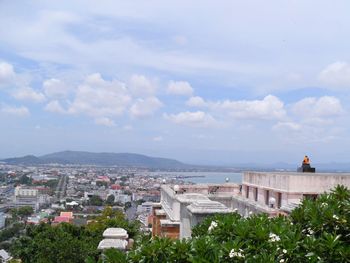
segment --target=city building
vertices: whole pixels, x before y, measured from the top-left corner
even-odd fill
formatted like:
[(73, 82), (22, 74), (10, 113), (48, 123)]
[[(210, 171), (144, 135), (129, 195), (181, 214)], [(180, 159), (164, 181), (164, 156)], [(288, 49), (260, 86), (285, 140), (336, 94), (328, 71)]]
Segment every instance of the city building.
[(17, 186), (15, 189), (14, 202), (14, 206), (16, 207), (31, 206), (36, 212), (39, 208), (39, 200), (38, 189), (34, 188), (21, 186)]

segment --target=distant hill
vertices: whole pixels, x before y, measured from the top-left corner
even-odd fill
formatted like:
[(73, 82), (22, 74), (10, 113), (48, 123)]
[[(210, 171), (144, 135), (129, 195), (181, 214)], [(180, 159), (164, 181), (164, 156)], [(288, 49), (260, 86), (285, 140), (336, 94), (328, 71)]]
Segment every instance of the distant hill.
[(173, 159), (150, 157), (145, 155), (130, 153), (97, 153), (77, 151), (62, 151), (37, 157), (32, 155), (22, 157), (5, 159), (0, 161), (10, 164), (23, 164), (27, 165), (36, 164), (64, 164), (89, 165), (112, 166), (143, 167), (148, 168), (185, 168), (190, 166)]

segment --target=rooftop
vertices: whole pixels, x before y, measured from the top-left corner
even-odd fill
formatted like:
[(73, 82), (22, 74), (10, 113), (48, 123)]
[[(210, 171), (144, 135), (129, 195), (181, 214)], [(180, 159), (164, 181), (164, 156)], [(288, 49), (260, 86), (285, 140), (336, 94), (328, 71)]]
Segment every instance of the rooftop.
[(232, 210), (228, 208), (223, 204), (219, 202), (215, 201), (207, 200), (198, 200), (194, 202), (191, 205), (187, 206), (187, 208), (191, 213), (196, 214), (205, 214), (224, 213), (228, 213), (232, 212)]
[(245, 174), (255, 174), (268, 175), (289, 176), (350, 176), (350, 173), (335, 173), (337, 172), (331, 173), (322, 173), (318, 172), (314, 173), (292, 172), (262, 172), (252, 171), (249, 171), (244, 173)]
[(107, 228), (103, 233), (103, 237), (111, 239), (127, 239), (128, 237), (127, 231), (125, 229), (121, 228)]
[(125, 250), (127, 248), (128, 242), (126, 240), (116, 239), (104, 239), (101, 241), (100, 242), (98, 246), (98, 249), (102, 250), (105, 249), (114, 248), (122, 250)]

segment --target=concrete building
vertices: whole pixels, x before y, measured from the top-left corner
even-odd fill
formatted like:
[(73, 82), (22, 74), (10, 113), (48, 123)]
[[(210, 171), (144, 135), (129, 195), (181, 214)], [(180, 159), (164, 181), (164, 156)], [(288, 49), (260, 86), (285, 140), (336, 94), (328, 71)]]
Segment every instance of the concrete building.
[(153, 216), (152, 229), (152, 235), (174, 238), (183, 238), (190, 237), (192, 227), (199, 223), (207, 216), (218, 213), (228, 213), (235, 211), (246, 217), (252, 214), (261, 213), (265, 213), (272, 217), (281, 214), (289, 214), (295, 207), (299, 205), (303, 198), (308, 198), (315, 199), (317, 196), (334, 188), (338, 185), (344, 185), (350, 188), (350, 174), (342, 173), (316, 173), (270, 172), (245, 172), (243, 176), (241, 185), (228, 183), (220, 184), (179, 185), (161, 185), (161, 202), (153, 204), (152, 218)]
[(19, 186), (15, 188), (14, 205), (16, 207), (31, 206), (36, 212), (39, 208), (39, 199), (38, 190), (34, 188)]
[(231, 197), (239, 193), (239, 185), (235, 184), (228, 183), (224, 184), (182, 185), (181, 186), (175, 185), (174, 186), (166, 185), (161, 185), (161, 202), (153, 206), (153, 217), (152, 232), (153, 236), (162, 236), (176, 239), (179, 238), (186, 238), (191, 236), (191, 231), (192, 227), (201, 222), (207, 216), (217, 213), (228, 213), (232, 212), (232, 209), (228, 208), (226, 204), (230, 205)]
[(342, 173), (310, 173), (288, 172), (247, 172), (243, 174), (242, 187), (242, 191), (241, 195), (236, 195), (232, 197), (232, 201), (231, 208), (236, 208), (241, 215), (247, 216), (251, 213), (266, 213), (272, 216), (281, 213), (288, 213), (300, 203), (303, 198), (315, 198), (320, 194), (327, 192), (338, 185), (344, 185), (350, 188), (350, 174)]
[(0, 252), (0, 262), (10, 262), (12, 260), (12, 256), (6, 251), (3, 249), (1, 249)]

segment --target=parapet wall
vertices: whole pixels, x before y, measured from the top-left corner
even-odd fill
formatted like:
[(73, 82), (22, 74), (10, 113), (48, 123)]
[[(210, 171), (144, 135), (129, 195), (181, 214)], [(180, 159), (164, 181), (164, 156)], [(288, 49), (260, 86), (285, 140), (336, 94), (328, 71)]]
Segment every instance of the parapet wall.
[(243, 176), (243, 185), (254, 186), (263, 189), (267, 189), (276, 190), (281, 192), (298, 193), (320, 193), (328, 191), (338, 185), (344, 185), (350, 187), (350, 173), (300, 173), (278, 172), (246, 172)]

